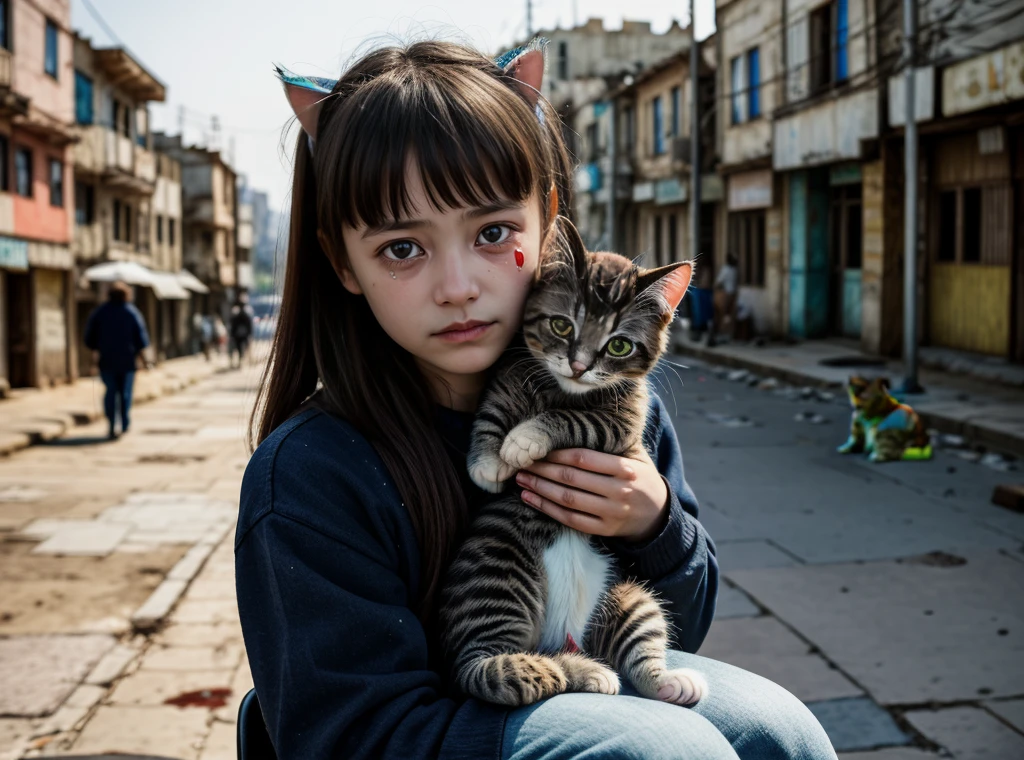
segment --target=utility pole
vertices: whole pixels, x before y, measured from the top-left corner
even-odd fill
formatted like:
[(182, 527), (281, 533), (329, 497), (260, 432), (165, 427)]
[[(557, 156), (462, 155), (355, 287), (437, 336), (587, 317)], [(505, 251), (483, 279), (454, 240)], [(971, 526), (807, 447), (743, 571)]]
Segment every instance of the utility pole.
[(606, 229), (607, 239), (605, 250), (616, 251), (616, 225), (617, 155), (617, 121), (618, 115), (615, 96), (611, 96), (609, 104), (609, 119), (608, 142), (609, 168), (607, 181), (608, 189), (608, 198), (606, 214)]
[(532, 0), (526, 0), (526, 37), (528, 40), (532, 38), (533, 33), (532, 12)]
[(917, 329), (917, 256), (918, 166), (918, 134), (916, 120), (915, 68), (917, 23), (916, 14), (916, 0), (904, 0), (904, 56), (906, 61), (905, 80), (905, 161), (904, 298), (904, 360), (906, 372), (902, 389), (902, 393), (922, 393), (923, 389), (918, 382)]
[(698, 85), (699, 81), (699, 46), (696, 39), (695, 28), (695, 0), (690, 0), (690, 19), (691, 41), (690, 55), (691, 105), (690, 145), (691, 151), (690, 232), (690, 259), (696, 258), (699, 253), (700, 233), (701, 186), (700, 181), (700, 123)]

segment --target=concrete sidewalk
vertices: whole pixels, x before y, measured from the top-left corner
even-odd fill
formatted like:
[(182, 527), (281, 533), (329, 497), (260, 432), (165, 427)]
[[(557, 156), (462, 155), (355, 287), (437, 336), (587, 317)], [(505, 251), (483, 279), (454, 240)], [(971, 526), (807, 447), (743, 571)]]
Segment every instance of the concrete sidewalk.
[[(678, 355), (696, 357), (709, 363), (740, 369), (795, 385), (842, 390), (850, 374), (885, 375), (897, 386), (905, 371), (901, 362), (866, 356), (850, 345), (838, 341), (816, 340), (794, 344), (772, 343), (759, 347), (752, 344), (728, 343), (709, 348), (701, 342), (692, 341), (680, 330), (673, 335), (673, 348)], [(962, 436), (985, 447), (1024, 457), (1024, 389), (972, 377), (923, 368), (919, 373), (919, 380), (926, 390), (924, 394), (906, 399), (921, 416), (927, 427), (946, 433)]]
[[(73, 383), (49, 389), (14, 389), (8, 398), (0, 399), (0, 457), (42, 442), (58, 438), (77, 426), (85, 425), (103, 417), (104, 386), (98, 377), (83, 377)], [(181, 390), (227, 366), (227, 357), (217, 355), (209, 362), (199, 355), (166, 360), (152, 370), (137, 371), (134, 388), (133, 404), (143, 403)]]

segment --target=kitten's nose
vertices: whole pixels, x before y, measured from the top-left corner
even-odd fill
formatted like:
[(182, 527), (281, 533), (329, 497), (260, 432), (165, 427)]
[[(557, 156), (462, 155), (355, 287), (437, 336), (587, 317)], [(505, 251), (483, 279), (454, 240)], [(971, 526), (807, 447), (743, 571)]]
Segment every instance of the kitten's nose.
[(579, 361), (573, 361), (570, 366), (573, 371), (573, 378), (578, 379), (588, 369), (586, 365)]

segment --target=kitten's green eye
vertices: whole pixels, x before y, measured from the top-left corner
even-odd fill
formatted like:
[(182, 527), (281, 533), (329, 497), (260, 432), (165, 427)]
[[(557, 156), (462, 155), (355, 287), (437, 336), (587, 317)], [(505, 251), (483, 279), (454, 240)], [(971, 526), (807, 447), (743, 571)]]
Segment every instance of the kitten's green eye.
[(561, 337), (567, 337), (573, 333), (573, 327), (572, 323), (565, 319), (556, 317), (551, 319), (550, 323), (552, 331), (557, 335)]
[(633, 349), (633, 345), (630, 341), (623, 338), (613, 338), (608, 344), (606, 349), (609, 355), (616, 357), (623, 357), (629, 355)]

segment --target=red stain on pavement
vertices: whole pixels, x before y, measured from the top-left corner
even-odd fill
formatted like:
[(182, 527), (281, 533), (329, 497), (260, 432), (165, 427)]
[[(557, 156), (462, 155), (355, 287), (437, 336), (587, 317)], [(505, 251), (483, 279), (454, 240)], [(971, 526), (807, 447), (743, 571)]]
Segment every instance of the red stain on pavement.
[(225, 688), (205, 689), (183, 693), (175, 697), (166, 699), (164, 703), (182, 708), (189, 707), (202, 707), (213, 709), (226, 705), (228, 698), (231, 694), (231, 689)]

